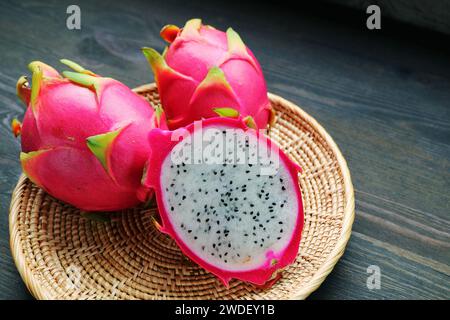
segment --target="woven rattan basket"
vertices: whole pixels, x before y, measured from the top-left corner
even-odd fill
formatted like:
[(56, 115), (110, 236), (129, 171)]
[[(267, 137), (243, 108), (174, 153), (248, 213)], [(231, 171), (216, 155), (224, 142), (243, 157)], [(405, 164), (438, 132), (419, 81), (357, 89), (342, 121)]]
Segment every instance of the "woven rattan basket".
[[(200, 268), (185, 257), (171, 239), (157, 231), (152, 224), (151, 216), (156, 214), (156, 209), (132, 209), (111, 214), (112, 220), (105, 222), (86, 219), (80, 211), (56, 200), (31, 183), (25, 176), (21, 177), (13, 193), (10, 211), (10, 232), (12, 253), (21, 276), (32, 294), (39, 299), (304, 299), (320, 285), (342, 255), (350, 235), (354, 216), (354, 193), (346, 162), (330, 136), (316, 121), (297, 106), (271, 93), (270, 98), (278, 119), (268, 134), (304, 169), (300, 179), (305, 211), (305, 222), (300, 249), (295, 263), (283, 271), (281, 279), (269, 289), (260, 289), (237, 280), (231, 281), (228, 290), (212, 275)], [(159, 100), (155, 85), (145, 85), (134, 90), (156, 104)]]

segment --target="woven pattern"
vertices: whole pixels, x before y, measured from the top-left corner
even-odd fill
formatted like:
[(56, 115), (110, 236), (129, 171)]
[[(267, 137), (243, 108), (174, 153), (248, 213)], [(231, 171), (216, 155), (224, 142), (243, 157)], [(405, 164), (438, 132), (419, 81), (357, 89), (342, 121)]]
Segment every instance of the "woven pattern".
[[(157, 214), (157, 209), (143, 209), (137, 208), (111, 214), (111, 222), (102, 222), (84, 218), (80, 211), (53, 198), (31, 183), (25, 176), (21, 177), (13, 194), (10, 212), (10, 232), (12, 253), (21, 276), (34, 296), (40, 299), (303, 299), (316, 289), (329, 273), (342, 254), (349, 237), (354, 216), (354, 198), (352, 184), (346, 163), (339, 150), (327, 133), (317, 122), (293, 104), (275, 95), (269, 95), (272, 105), (276, 111), (277, 119), (269, 134), (289, 156), (303, 168), (300, 178), (305, 214), (305, 224), (299, 251), (295, 263), (284, 270), (281, 278), (273, 287), (264, 290), (237, 280), (231, 281), (228, 290), (215, 277), (202, 269), (183, 255), (173, 240), (157, 231), (152, 223), (151, 216)], [(160, 103), (155, 85), (146, 85), (135, 90), (155, 104)]]

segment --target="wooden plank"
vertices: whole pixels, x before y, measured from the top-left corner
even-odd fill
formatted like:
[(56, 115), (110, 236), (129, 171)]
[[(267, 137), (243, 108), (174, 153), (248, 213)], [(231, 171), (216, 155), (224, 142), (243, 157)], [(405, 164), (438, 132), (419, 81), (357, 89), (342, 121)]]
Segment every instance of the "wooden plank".
[[(401, 27), (398, 33), (392, 29), (372, 32), (365, 29), (365, 15), (355, 17), (328, 5), (322, 5), (319, 9), (309, 8), (295, 9), (287, 4), (282, 8), (272, 4), (262, 4), (257, 7), (241, 4), (212, 4), (205, 1), (188, 1), (181, 5), (173, 0), (146, 2), (78, 1), (82, 11), (82, 31), (70, 31), (65, 28), (66, 4), (58, 2), (44, 4), (37, 1), (1, 1), (0, 6), (0, 31), (0, 46), (3, 50), (0, 62), (0, 208), (0, 298), (30, 298), (15, 268), (9, 252), (8, 215), (9, 197), (20, 173), (18, 159), (19, 143), (9, 132), (9, 123), (14, 116), (22, 117), (23, 109), (15, 94), (15, 80), (23, 74), (29, 61), (39, 59), (62, 69), (57, 60), (64, 57), (75, 60), (101, 74), (112, 76), (132, 86), (152, 81), (153, 77), (138, 48), (150, 45), (162, 50), (164, 43), (158, 37), (159, 28), (166, 23), (182, 24), (190, 17), (202, 17), (206, 22), (223, 29), (231, 25), (237, 30), (261, 62), (270, 90), (300, 105), (326, 128), (339, 145), (349, 164), (356, 192), (356, 216), (353, 235), (343, 258), (321, 288), (311, 297), (315, 299), (432, 298), (449, 299), (449, 273), (450, 149), (450, 51), (440, 45), (449, 40), (427, 32)], [(366, 288), (367, 266), (377, 264), (382, 272), (381, 290), (370, 290)]]

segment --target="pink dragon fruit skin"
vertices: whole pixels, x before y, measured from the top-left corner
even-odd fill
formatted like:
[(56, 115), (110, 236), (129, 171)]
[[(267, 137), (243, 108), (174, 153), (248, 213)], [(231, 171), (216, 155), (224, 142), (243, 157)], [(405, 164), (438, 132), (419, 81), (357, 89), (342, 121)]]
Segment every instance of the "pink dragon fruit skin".
[[(175, 166), (174, 162), (169, 161), (174, 154), (173, 150), (188, 136), (194, 134), (198, 128), (197, 123), (172, 131), (153, 129), (148, 136), (152, 141), (151, 153), (148, 163), (152, 165), (152, 170), (144, 170), (143, 184), (154, 190), (162, 223), (154, 221), (158, 230), (171, 236), (176, 242), (184, 254), (205, 269), (218, 277), (227, 288), (231, 279), (239, 279), (263, 287), (271, 286), (282, 276), (278, 271), (293, 263), (298, 253), (303, 226), (304, 216), (301, 192), (299, 187), (298, 174), (300, 167), (289, 159), (276, 145), (266, 138), (259, 142), (267, 145), (271, 152), (279, 154), (281, 166), (285, 168), (285, 180), (289, 180), (290, 194), (287, 198), (293, 204), (287, 214), (291, 216), (291, 223), (286, 223), (282, 225), (277, 221), (265, 221), (263, 225), (258, 223), (260, 227), (268, 226), (270, 222), (278, 228), (276, 234), (280, 227), (290, 229), (283, 245), (276, 250), (269, 248), (264, 254), (264, 258), (259, 265), (251, 268), (246, 268), (245, 261), (241, 266), (242, 270), (225, 268), (217, 265), (199, 255), (199, 250), (192, 249), (197, 238), (208, 237), (207, 246), (215, 242), (216, 231), (214, 227), (219, 228), (213, 216), (205, 212), (206, 206), (215, 206), (224, 199), (214, 193), (214, 187), (209, 186), (210, 181), (205, 173), (200, 174), (205, 180), (200, 183), (183, 178), (179, 181), (172, 175), (165, 179), (165, 170), (171, 170), (179, 174), (188, 171), (197, 166), (205, 168), (205, 172), (212, 169), (210, 164), (201, 164), (193, 163), (170, 169)], [(206, 119), (201, 121), (201, 129), (205, 131), (211, 128), (219, 128), (220, 131), (230, 129), (241, 129), (249, 135), (253, 135), (261, 140), (261, 133), (250, 129), (242, 116), (237, 119), (223, 117)], [(256, 167), (242, 169), (241, 165), (231, 166), (238, 171), (234, 177), (225, 174), (224, 179), (233, 179), (233, 187), (239, 186), (240, 180), (249, 172), (253, 180), (248, 190), (240, 190), (237, 196), (257, 191), (255, 176), (249, 170)], [(185, 218), (191, 230), (181, 236), (176, 220), (176, 216)], [(253, 241), (246, 242), (246, 237), (237, 241), (233, 245), (222, 243), (224, 247), (233, 250), (235, 245), (243, 247), (249, 245), (253, 246)], [(220, 224), (220, 228), (234, 227), (224, 217), (222, 210), (216, 219), (223, 219)], [(277, 203), (277, 193), (273, 190), (265, 191), (274, 191), (269, 201), (272, 206), (275, 202), (283, 208), (284, 202)], [(240, 218), (248, 217), (248, 212), (241, 213), (247, 203), (242, 203), (238, 206)], [(205, 200), (205, 208), (202, 204), (195, 208), (196, 203), (207, 197), (200, 192), (204, 192), (212, 197)], [(262, 236), (261, 232), (266, 232), (260, 228), (255, 231), (248, 227), (249, 233), (256, 232), (258, 236)], [(178, 197), (173, 204), (168, 203), (167, 196), (175, 197), (178, 193)], [(185, 197), (178, 187), (180, 182), (183, 191), (192, 195)], [(164, 187), (164, 180), (171, 182), (171, 189)], [(271, 220), (278, 219), (276, 212), (269, 214)], [(248, 250), (252, 251), (259, 247), (259, 243)], [(186, 239), (186, 235), (194, 235), (194, 239)], [(217, 178), (214, 172), (213, 180), (217, 181), (223, 178)], [(243, 219), (238, 228), (242, 227), (246, 223)], [(229, 207), (234, 204), (227, 199)], [(230, 238), (234, 237), (232, 229)], [(229, 185), (222, 181), (221, 185)], [(261, 211), (262, 216), (270, 210), (266, 212)], [(243, 198), (244, 202), (250, 199)], [(219, 171), (223, 165), (219, 165)], [(192, 136), (192, 140), (197, 139)]]
[(175, 129), (189, 124), (193, 121), (216, 116), (212, 108), (234, 108), (243, 116), (252, 116), (259, 128), (265, 128), (273, 119), (273, 115), (268, 98), (265, 80), (260, 65), (252, 53), (245, 45), (239, 36), (233, 29), (229, 28), (226, 33), (207, 25), (202, 25), (200, 18), (188, 21), (183, 29), (179, 29), (175, 26), (171, 25), (164, 27), (161, 32), (162, 37), (171, 44), (162, 55), (150, 48), (143, 48), (143, 52), (150, 64), (154, 73), (161, 100), (167, 119), (167, 124), (170, 129)]
[(160, 124), (165, 129), (164, 119), (159, 119), (151, 105), (123, 84), (113, 79), (100, 77), (70, 61), (61, 60), (77, 72), (63, 72), (64, 78), (53, 68), (41, 62), (33, 62), (28, 66), (32, 72), (32, 87), (28, 88), (25, 76), (20, 78), (17, 85), (18, 96), (28, 105), (21, 132), (22, 151), (20, 158), (23, 170), (32, 181), (54, 197), (87, 211), (112, 211), (135, 206), (148, 196), (148, 190), (142, 187), (140, 182), (144, 165), (148, 157), (149, 150), (148, 132)]

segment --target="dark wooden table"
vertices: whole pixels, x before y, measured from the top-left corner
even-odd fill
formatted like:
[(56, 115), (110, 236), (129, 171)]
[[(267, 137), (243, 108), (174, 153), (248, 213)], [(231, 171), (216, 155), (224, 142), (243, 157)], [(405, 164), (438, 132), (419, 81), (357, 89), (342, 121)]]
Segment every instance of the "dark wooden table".
[[(282, 8), (269, 4), (248, 6), (238, 2), (214, 5), (209, 1), (151, 1), (143, 2), (123, 1), (80, 1), (82, 30), (71, 31), (66, 28), (66, 9), (70, 1), (1, 1), (0, 6), (0, 131), (0, 299), (31, 299), (12, 261), (9, 247), (8, 214), (11, 192), (21, 172), (18, 157), (21, 142), (10, 135), (10, 122), (13, 117), (22, 117), (25, 110), (15, 95), (15, 83), (19, 76), (27, 73), (27, 63), (37, 58), (61, 69), (59, 58), (72, 59), (101, 74), (115, 77), (132, 87), (154, 80), (139, 49), (143, 46), (152, 46), (161, 50), (164, 44), (158, 34), (160, 27), (168, 23), (183, 25), (188, 18), (201, 17), (208, 23), (223, 29), (232, 25), (260, 59), (270, 90), (300, 105), (323, 125), (337, 142), (348, 162), (355, 187), (356, 217), (351, 238), (344, 256), (324, 283), (310, 298), (317, 299), (450, 299), (450, 51), (441, 46), (450, 39), (429, 32), (382, 22), (382, 31), (369, 31), (365, 26), (366, 13), (349, 14), (324, 3), (320, 8), (296, 8), (286, 4)], [(366, 283), (369, 265), (378, 265), (381, 271), (381, 289), (368, 290)]]

